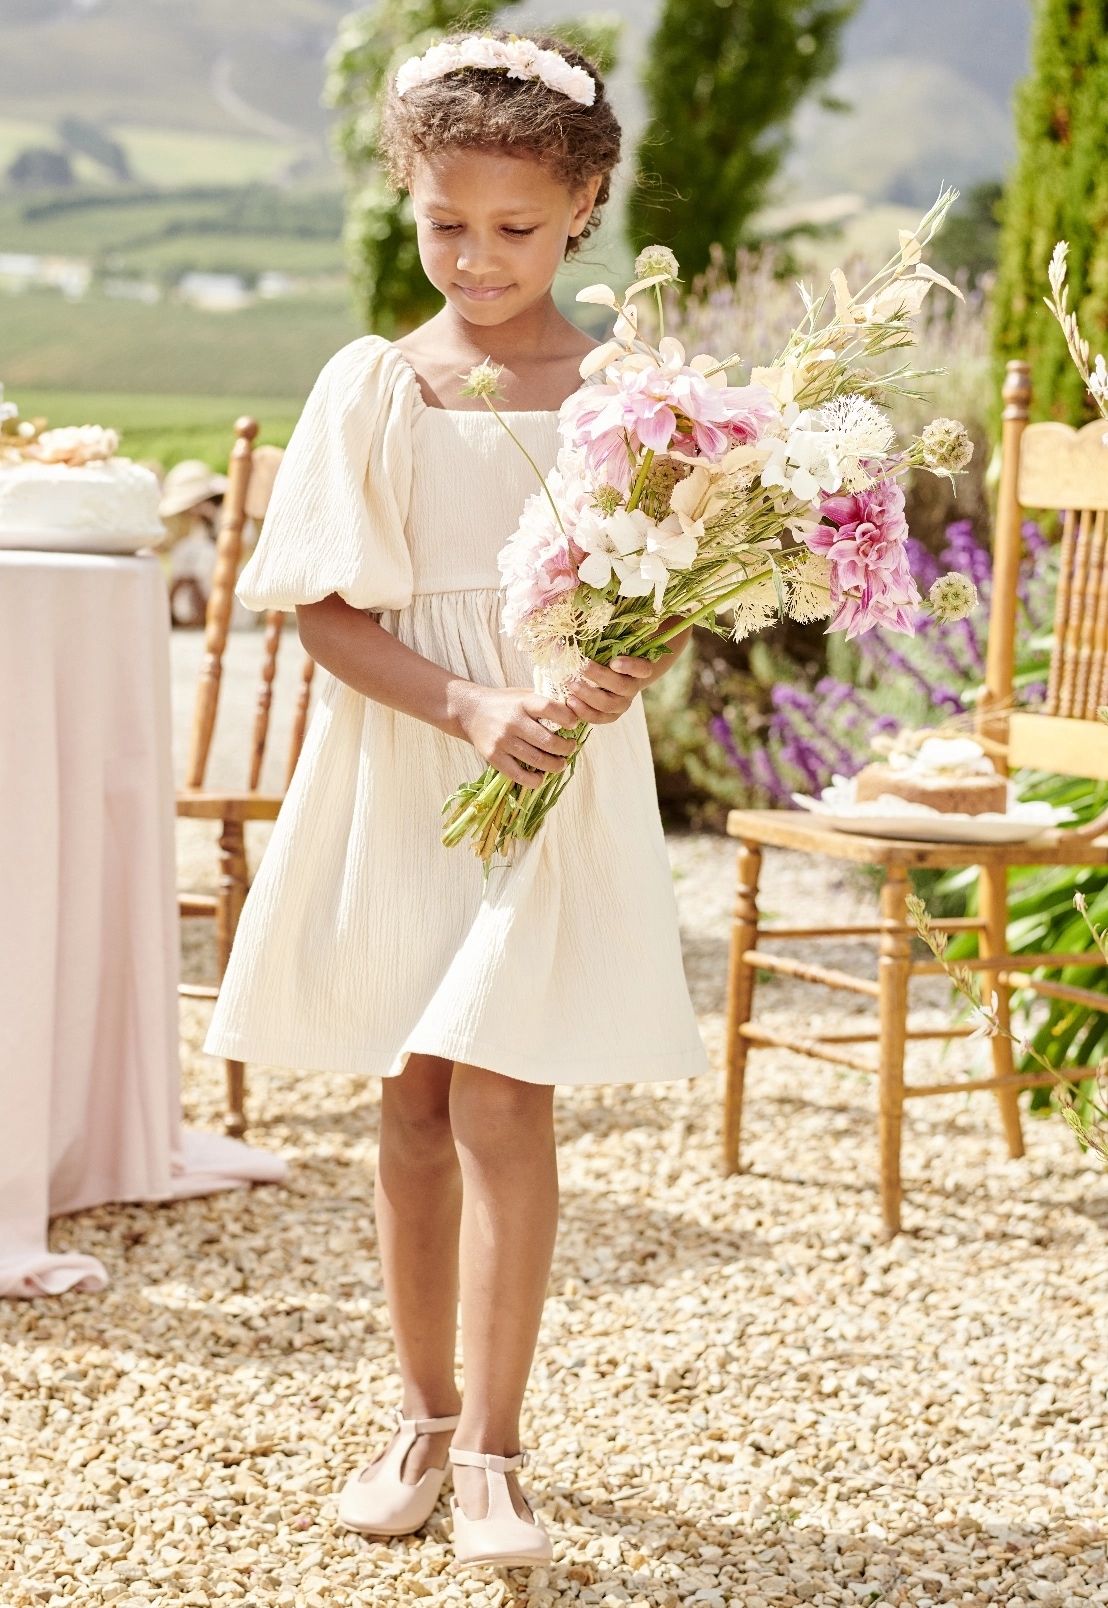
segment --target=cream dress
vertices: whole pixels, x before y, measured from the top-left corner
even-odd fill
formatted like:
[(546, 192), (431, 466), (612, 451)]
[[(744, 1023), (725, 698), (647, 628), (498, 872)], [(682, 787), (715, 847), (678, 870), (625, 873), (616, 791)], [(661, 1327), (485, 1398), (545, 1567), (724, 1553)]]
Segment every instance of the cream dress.
[[(484, 767), (472, 746), (368, 699), (328, 676), (295, 776), (245, 906), (206, 1045), (209, 1054), (290, 1067), (396, 1075), (412, 1052), (432, 1054), (540, 1084), (597, 1084), (685, 1078), (707, 1067), (682, 968), (676, 913), (641, 700), (618, 722), (594, 729), (568, 788), (536, 839), (484, 879), (469, 846), (441, 847), (441, 807), (449, 793)], [(497, 555), (535, 486), (534, 473), (491, 414), (437, 410), (423, 403), (415, 373), (394, 346), (369, 336), (338, 352), (317, 381), (281, 466), (263, 533), (237, 589), (249, 609), (289, 608), (337, 593), (424, 656), (485, 686), (530, 686), (532, 668), (501, 632)], [(515, 413), (511, 423), (542, 468), (552, 467), (558, 445), (555, 413)]]

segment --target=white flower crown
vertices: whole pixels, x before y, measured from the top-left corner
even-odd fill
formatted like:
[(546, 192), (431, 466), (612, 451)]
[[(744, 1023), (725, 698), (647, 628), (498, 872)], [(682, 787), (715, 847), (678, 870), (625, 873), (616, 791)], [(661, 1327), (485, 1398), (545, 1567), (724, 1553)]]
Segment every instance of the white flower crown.
[(558, 52), (542, 48), (529, 39), (500, 40), (476, 35), (444, 41), (431, 47), (424, 55), (410, 58), (397, 71), (395, 82), (396, 93), (402, 97), (411, 89), (467, 68), (505, 72), (510, 78), (539, 80), (548, 88), (584, 106), (593, 106), (596, 94), (596, 82), (585, 69), (571, 64)]

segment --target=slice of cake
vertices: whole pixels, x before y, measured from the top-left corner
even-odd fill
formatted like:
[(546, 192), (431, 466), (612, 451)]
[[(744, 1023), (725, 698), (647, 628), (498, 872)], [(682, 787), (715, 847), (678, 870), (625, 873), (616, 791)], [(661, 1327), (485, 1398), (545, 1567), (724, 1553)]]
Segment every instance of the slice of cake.
[(885, 795), (947, 814), (975, 815), (1007, 812), (1008, 784), (1005, 777), (998, 775), (982, 748), (972, 740), (928, 738), (913, 757), (896, 756), (892, 762), (867, 765), (855, 778), (855, 802), (873, 802)]

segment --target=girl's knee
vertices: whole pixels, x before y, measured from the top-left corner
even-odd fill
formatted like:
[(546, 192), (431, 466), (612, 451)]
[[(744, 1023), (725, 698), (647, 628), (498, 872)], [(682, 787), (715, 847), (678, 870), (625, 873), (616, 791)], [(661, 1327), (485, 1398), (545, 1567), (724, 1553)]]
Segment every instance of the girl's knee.
[(456, 1067), (451, 1099), (455, 1133), (470, 1149), (501, 1143), (505, 1137), (517, 1133), (536, 1140), (552, 1131), (553, 1087), (546, 1085), (536, 1085), (478, 1068)]

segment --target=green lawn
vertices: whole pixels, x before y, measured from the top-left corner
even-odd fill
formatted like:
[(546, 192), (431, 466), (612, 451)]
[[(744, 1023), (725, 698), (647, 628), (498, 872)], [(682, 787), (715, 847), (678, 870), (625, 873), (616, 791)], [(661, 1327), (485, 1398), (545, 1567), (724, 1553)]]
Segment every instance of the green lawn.
[(117, 429), (121, 435), (121, 453), (139, 460), (156, 460), (167, 468), (184, 458), (200, 458), (218, 469), (225, 469), (235, 420), (242, 415), (253, 415), (262, 424), (258, 441), (285, 446), (303, 404), (299, 399), (63, 391), (8, 387), (8, 398), (17, 402), (24, 417), (46, 417), (53, 426), (94, 423)]
[(337, 350), (362, 334), (344, 294), (258, 303), (235, 313), (211, 313), (169, 300), (150, 306), (90, 296), (81, 302), (67, 302), (55, 291), (43, 291), (14, 295), (0, 293), (0, 379), (17, 399), (21, 391), (47, 389), (57, 391), (148, 393), (156, 395), (305, 397), (323, 365)]

